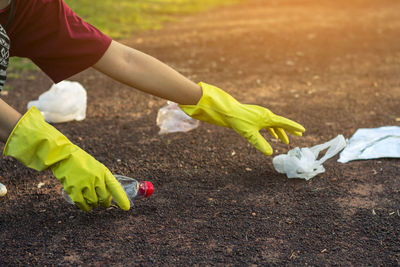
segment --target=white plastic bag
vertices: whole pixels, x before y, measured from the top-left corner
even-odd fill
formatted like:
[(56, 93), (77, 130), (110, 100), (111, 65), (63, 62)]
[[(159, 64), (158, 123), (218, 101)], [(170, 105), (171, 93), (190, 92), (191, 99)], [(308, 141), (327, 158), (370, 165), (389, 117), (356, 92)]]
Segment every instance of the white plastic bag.
[[(328, 159), (334, 156), (342, 150), (346, 145), (346, 141), (342, 134), (337, 136), (337, 137), (323, 144), (317, 145), (310, 148), (299, 148), (297, 147), (289, 151), (288, 154), (284, 154), (274, 157), (273, 161), (273, 165), (276, 171), (280, 173), (286, 173), (288, 178), (302, 178), (308, 180), (317, 175), (326, 171), (322, 164)], [(328, 149), (323, 157), (317, 160), (319, 153), (326, 149)]]
[(86, 91), (79, 82), (63, 81), (56, 84), (52, 85), (50, 89), (39, 96), (39, 99), (28, 103), (27, 108), (29, 109), (34, 105), (42, 114), (47, 122), (58, 123), (75, 120), (79, 121), (85, 119), (86, 115), (87, 95)]
[(400, 126), (383, 126), (385, 127), (373, 128), (362, 128), (357, 130), (348, 142), (348, 146), (341, 152), (338, 162), (345, 163), (355, 160), (361, 160), (381, 158), (400, 158)]
[(158, 111), (156, 123), (160, 129), (159, 134), (163, 134), (175, 132), (185, 132), (189, 131), (198, 127), (199, 121), (192, 118), (185, 113), (179, 108), (178, 104), (170, 101), (168, 101), (166, 106), (164, 106)]

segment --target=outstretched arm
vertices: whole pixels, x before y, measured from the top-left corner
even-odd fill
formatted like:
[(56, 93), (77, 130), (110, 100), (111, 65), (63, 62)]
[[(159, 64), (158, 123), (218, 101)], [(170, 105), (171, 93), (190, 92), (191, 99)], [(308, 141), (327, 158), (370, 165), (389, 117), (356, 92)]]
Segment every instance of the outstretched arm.
[(113, 40), (110, 46), (103, 56), (93, 67), (103, 73), (120, 82), (144, 92), (166, 99), (173, 101), (180, 104), (196, 104), (200, 99), (202, 95), (202, 90), (200, 86), (185, 77), (167, 65), (152, 57), (133, 48), (124, 45)]
[(244, 137), (259, 150), (266, 155), (270, 155), (274, 152), (272, 148), (259, 132), (262, 129), (266, 129), (274, 138), (278, 138), (285, 143), (290, 142), (285, 131), (300, 137), (305, 130), (303, 126), (295, 122), (280, 116), (276, 115), (267, 109), (259, 106), (251, 105), (244, 105), (222, 90), (216, 87), (203, 83), (197, 85), (165, 64), (156, 59), (137, 50), (126, 46), (115, 41), (112, 41), (111, 45), (103, 56), (93, 67), (114, 79), (144, 92), (179, 103), (182, 110), (191, 117), (207, 122), (221, 126), (232, 128), (239, 134)]

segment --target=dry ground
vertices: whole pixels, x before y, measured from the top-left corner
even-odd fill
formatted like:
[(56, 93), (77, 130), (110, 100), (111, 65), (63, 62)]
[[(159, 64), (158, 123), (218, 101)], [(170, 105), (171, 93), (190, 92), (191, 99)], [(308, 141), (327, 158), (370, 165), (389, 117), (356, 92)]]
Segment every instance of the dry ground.
[[(133, 90), (89, 70), (70, 79), (81, 81), (88, 91), (87, 120), (54, 125), (64, 134), (107, 166), (115, 173), (152, 181), (156, 190), (152, 198), (138, 202), (129, 213), (116, 209), (100, 210), (84, 213), (65, 203), (59, 196), (60, 185), (49, 172), (38, 172), (27, 169), (11, 158), (2, 158), (0, 162), (0, 181), (8, 186), (9, 194), (0, 200), (0, 265), (144, 266), (175, 265), (181, 266), (206, 265), (232, 266), (281, 265), (395, 266), (400, 264), (400, 202), (399, 159), (385, 159), (362, 161), (341, 164), (332, 159), (325, 164), (326, 172), (308, 181), (287, 178), (273, 170), (272, 157), (265, 157), (232, 131), (203, 123), (195, 131), (159, 136), (155, 122), (157, 111), (166, 101)], [(400, 0), (313, 1), (309, 0), (273, 0), (268, 1), (253, 1), (185, 18), (179, 22), (168, 24), (163, 30), (137, 35), (125, 42), (166, 62), (195, 81), (205, 81), (223, 88), (242, 102), (257, 104), (302, 123), (308, 129), (303, 138), (292, 137), (290, 147), (270, 140), (278, 155), (296, 146), (308, 147), (325, 142), (341, 133), (348, 138), (359, 128), (400, 124), (395, 119), (400, 117)], [(14, 89), (4, 99), (23, 113), (26, 109), (26, 103), (50, 87), (51, 83), (43, 74), (36, 74), (35, 80), (24, 78), (10, 82)]]

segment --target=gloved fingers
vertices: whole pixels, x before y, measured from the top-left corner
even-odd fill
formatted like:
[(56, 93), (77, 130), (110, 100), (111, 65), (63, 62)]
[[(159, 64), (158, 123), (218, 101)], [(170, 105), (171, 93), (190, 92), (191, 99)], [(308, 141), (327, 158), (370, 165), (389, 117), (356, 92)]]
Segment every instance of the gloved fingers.
[(90, 209), (91, 209), (89, 205), (87, 205), (85, 201), (81, 201), (83, 202), (75, 202), (75, 203), (78, 207), (80, 209), (86, 212), (90, 211)]
[(278, 115), (274, 115), (272, 121), (273, 127), (276, 128), (278, 127), (286, 130), (289, 132), (301, 132), (301, 133), (305, 131), (305, 129), (303, 126), (296, 122), (286, 118)]
[(276, 132), (280, 140), (285, 144), (289, 144), (289, 140), (287, 135), (283, 129), (281, 128), (275, 128), (275, 132)]
[(294, 131), (286, 130), (288, 133), (292, 135), (301, 137), (303, 135), (302, 132)]
[(120, 184), (113, 175), (109, 172), (107, 172), (105, 176), (105, 181), (106, 185), (110, 192), (115, 203), (123, 210), (128, 211), (130, 208), (130, 203), (128, 198), (125, 192)]
[(99, 201), (95, 190), (92, 188), (85, 187), (82, 191), (82, 194), (84, 199), (89, 207), (96, 208), (98, 207), (98, 203)]
[(264, 154), (267, 155), (272, 155), (273, 151), (272, 147), (270, 145), (258, 131), (257, 131), (249, 133), (247, 136), (245, 136), (249, 142)]
[(269, 127), (267, 128), (266, 128), (269, 133), (276, 139), (278, 139), (278, 136), (273, 128)]
[(71, 194), (68, 193), (70, 197), (78, 207), (79, 208), (84, 211), (90, 211), (90, 207), (87, 203), (82, 194), (82, 192), (78, 191), (76, 192), (71, 192)]
[(97, 185), (95, 189), (98, 197), (99, 205), (104, 208), (106, 208), (110, 206), (111, 205), (112, 197), (111, 193), (107, 190), (106, 186), (103, 182), (101, 185)]

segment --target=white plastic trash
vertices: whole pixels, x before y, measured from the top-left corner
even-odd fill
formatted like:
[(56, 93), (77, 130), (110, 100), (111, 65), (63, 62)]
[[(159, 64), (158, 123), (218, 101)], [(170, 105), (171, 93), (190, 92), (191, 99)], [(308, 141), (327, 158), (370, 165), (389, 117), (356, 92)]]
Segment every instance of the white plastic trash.
[(158, 111), (156, 123), (160, 129), (159, 134), (164, 134), (176, 132), (186, 132), (196, 128), (199, 126), (199, 121), (190, 117), (179, 108), (178, 104), (170, 101), (168, 101), (166, 106), (164, 106)]
[(348, 142), (348, 146), (341, 152), (338, 162), (345, 163), (355, 160), (362, 160), (382, 158), (400, 158), (400, 126), (383, 126), (385, 127), (373, 128), (362, 128), (357, 130)]
[(52, 123), (58, 123), (76, 120), (76, 121), (80, 121), (86, 118), (87, 95), (86, 91), (82, 85), (78, 82), (68, 81), (63, 81), (56, 84), (52, 85), (50, 89), (39, 96), (39, 99), (28, 103), (27, 108), (30, 109), (33, 105), (42, 113), (46, 121)]
[[(322, 164), (328, 159), (334, 156), (342, 150), (346, 145), (346, 141), (342, 134), (337, 136), (337, 137), (323, 144), (317, 145), (310, 148), (299, 148), (297, 147), (291, 150), (286, 154), (279, 155), (273, 158), (273, 165), (276, 171), (280, 173), (286, 173), (288, 178), (302, 178), (308, 180), (321, 173), (325, 172), (325, 169)], [(327, 150), (324, 156), (317, 160), (319, 153), (327, 148)]]

